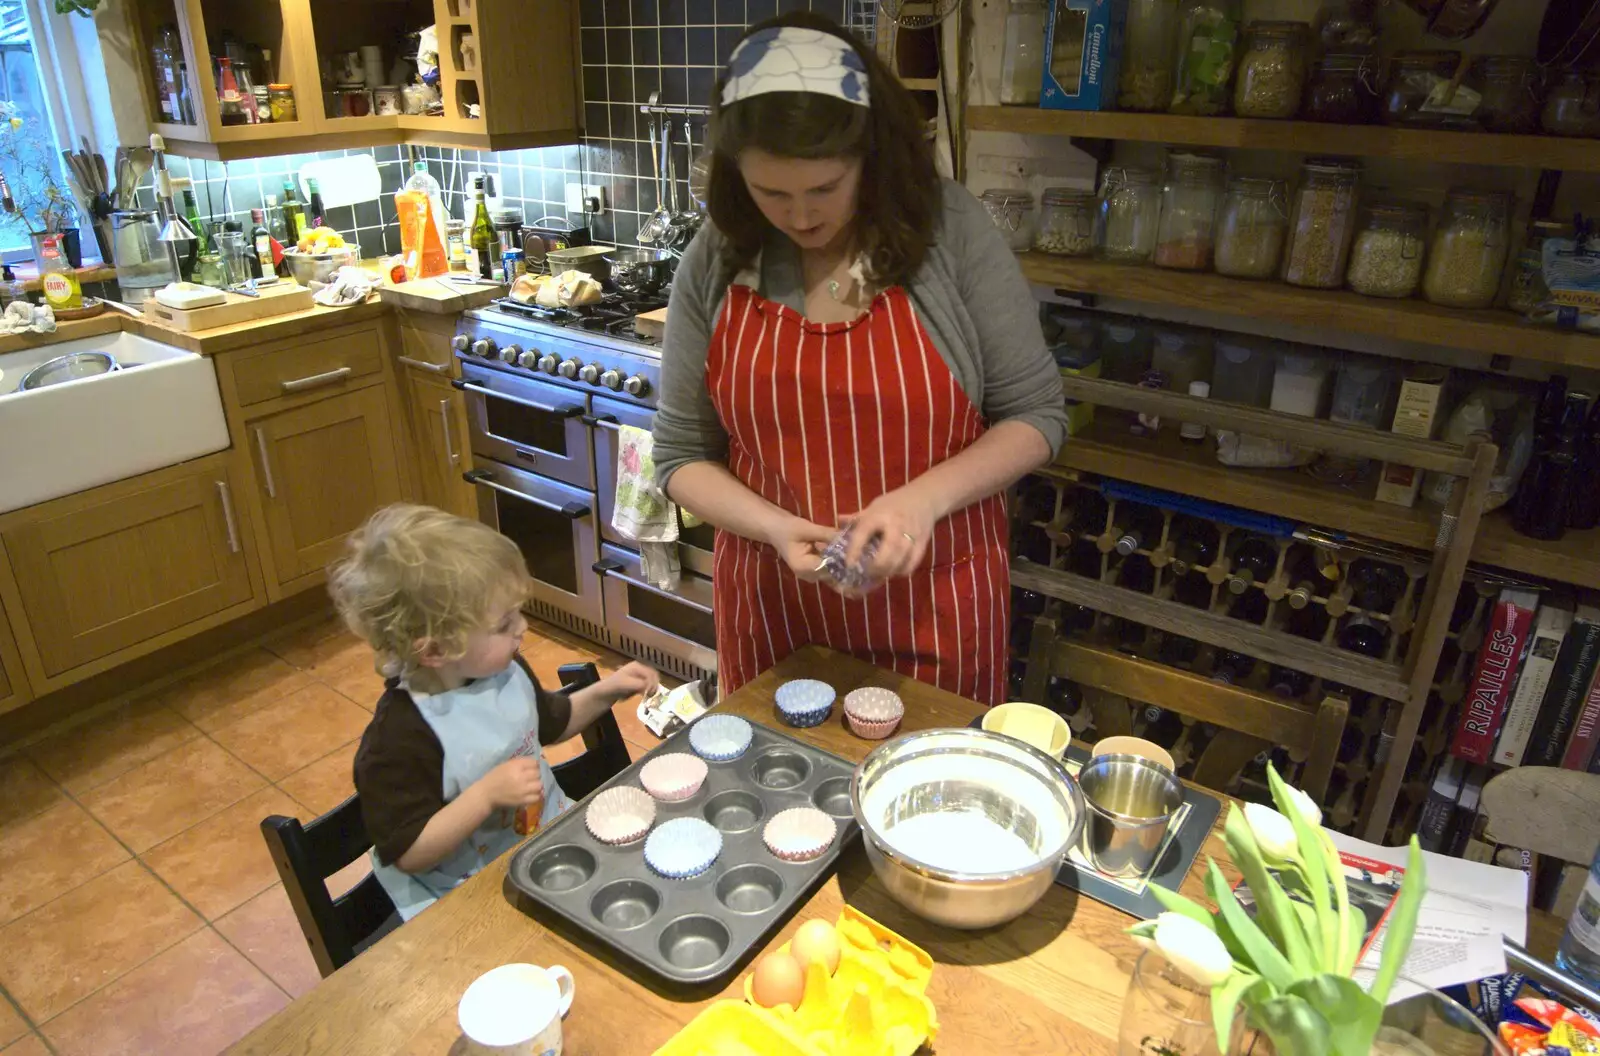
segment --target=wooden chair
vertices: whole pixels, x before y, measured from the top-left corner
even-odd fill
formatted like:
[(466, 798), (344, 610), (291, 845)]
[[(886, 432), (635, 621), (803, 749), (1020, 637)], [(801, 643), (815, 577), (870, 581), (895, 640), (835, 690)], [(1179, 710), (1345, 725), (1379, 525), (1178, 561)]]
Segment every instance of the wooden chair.
[[(262, 819), (261, 830), (320, 973), (327, 977), (400, 924), (399, 916), (376, 876), (370, 874), (337, 900), (329, 895), (325, 880), (367, 853), (373, 844), (365, 828), (358, 796), (353, 795), (337, 807), (304, 826), (295, 818), (275, 815)], [(606, 711), (584, 733), (585, 751), (580, 756), (551, 768), (563, 790), (573, 800), (581, 799), (632, 762), (615, 717)], [(594, 663), (565, 665), (558, 669), (564, 692), (571, 693), (595, 683), (600, 678)]]
[(1484, 784), (1479, 803), (1486, 820), (1485, 839), (1549, 857), (1565, 864), (1551, 912), (1564, 919), (1569, 917), (1585, 884), (1595, 847), (1600, 844), (1600, 775), (1554, 767), (1522, 766), (1500, 773)]
[(1025, 699), (1042, 700), (1048, 677), (1063, 677), (1082, 685), (1100, 737), (1133, 733), (1132, 714), (1124, 698), (1152, 704), (1220, 728), (1195, 763), (1194, 782), (1217, 790), (1227, 787), (1247, 763), (1262, 751), (1279, 745), (1306, 756), (1300, 784), (1319, 803), (1324, 800), (1349, 712), (1349, 701), (1337, 695), (1328, 695), (1313, 709), (1266, 694), (1217, 682), (1188, 672), (1157, 666), (1100, 646), (1058, 638), (1054, 620), (1042, 617), (1034, 619), (1024, 691)]

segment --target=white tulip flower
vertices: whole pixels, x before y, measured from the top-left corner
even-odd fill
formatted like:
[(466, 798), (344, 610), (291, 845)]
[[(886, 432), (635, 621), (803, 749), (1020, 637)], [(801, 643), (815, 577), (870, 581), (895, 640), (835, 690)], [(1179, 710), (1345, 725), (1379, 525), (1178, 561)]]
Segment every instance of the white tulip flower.
[(1210, 928), (1183, 914), (1168, 911), (1157, 916), (1154, 939), (1156, 948), (1170, 963), (1203, 987), (1213, 987), (1225, 981), (1233, 971), (1233, 961), (1223, 942)]
[(1301, 817), (1313, 828), (1319, 827), (1322, 822), (1322, 810), (1311, 796), (1302, 790), (1285, 784), (1284, 787), (1291, 802)]
[(1246, 803), (1243, 808), (1245, 819), (1263, 854), (1269, 859), (1292, 860), (1298, 856), (1298, 839), (1291, 820), (1276, 810), (1258, 803)]

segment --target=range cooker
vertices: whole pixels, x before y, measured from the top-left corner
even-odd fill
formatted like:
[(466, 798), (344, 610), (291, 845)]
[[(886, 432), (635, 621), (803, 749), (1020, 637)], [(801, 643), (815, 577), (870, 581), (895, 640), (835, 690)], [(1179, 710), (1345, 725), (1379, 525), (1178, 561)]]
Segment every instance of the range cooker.
[(464, 314), (451, 343), (461, 363), (461, 377), (453, 383), (466, 394), (473, 466), (463, 476), (477, 487), (480, 519), (514, 540), (525, 555), (534, 584), (530, 613), (686, 679), (714, 677), (716, 664), (712, 601), (712, 529), (680, 527), (681, 581), (673, 590), (660, 589), (643, 579), (636, 544), (621, 537), (612, 526), (620, 427), (652, 428), (660, 375), (660, 348), (632, 325), (635, 315), (664, 306), (662, 301), (639, 301), (612, 293), (599, 305), (578, 309), (544, 309), (506, 299)]

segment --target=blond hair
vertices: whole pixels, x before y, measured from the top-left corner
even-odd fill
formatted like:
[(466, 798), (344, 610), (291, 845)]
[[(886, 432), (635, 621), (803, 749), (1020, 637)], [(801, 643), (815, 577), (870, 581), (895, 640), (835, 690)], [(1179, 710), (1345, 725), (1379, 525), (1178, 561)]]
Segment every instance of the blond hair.
[(530, 580), (524, 557), (512, 541), (484, 524), (423, 505), (395, 504), (379, 510), (347, 540), (346, 555), (329, 568), (329, 591), (347, 626), (375, 649), (379, 671), (390, 677), (408, 677), (419, 671), (420, 647), (432, 642), (446, 661), (464, 656), (468, 637), (498, 616), (497, 606), (519, 604), (527, 598)]

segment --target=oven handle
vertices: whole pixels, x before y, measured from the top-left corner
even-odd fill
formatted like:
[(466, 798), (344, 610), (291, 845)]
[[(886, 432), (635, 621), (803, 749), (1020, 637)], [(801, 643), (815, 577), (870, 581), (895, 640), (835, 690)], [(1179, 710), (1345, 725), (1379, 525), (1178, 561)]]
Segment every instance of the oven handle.
[(708, 616), (714, 615), (713, 610), (683, 596), (666, 591), (628, 575), (622, 574), (622, 570), (625, 566), (613, 559), (606, 558), (598, 561), (591, 568), (603, 578), (608, 574), (616, 576), (619, 580), (668, 600), (682, 604)]
[(498, 392), (483, 386), (472, 384), (460, 378), (451, 380), (452, 386), (458, 390), (495, 398), (518, 404), (543, 413), (552, 414), (564, 418), (569, 418), (582, 415), (584, 411), (582, 404), (556, 407)]
[(585, 413), (582, 417), (583, 423), (592, 427), (600, 427), (615, 432), (620, 432), (621, 426), (616, 417), (608, 414), (593, 415)]
[(462, 473), (462, 479), (471, 484), (485, 486), (494, 490), (560, 514), (571, 520), (578, 520), (588, 517), (591, 513), (591, 507), (581, 503), (569, 503), (561, 505), (529, 495), (495, 481), (490, 470), (474, 469)]

